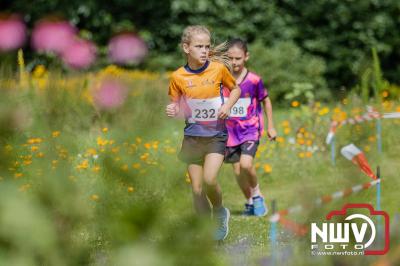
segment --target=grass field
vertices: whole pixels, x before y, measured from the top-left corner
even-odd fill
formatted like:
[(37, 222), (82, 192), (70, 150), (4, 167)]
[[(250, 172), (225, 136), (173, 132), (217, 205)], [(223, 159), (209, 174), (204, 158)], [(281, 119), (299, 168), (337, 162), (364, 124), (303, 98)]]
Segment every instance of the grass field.
[[(163, 112), (167, 100), (167, 75), (133, 71), (124, 71), (114, 67), (110, 67), (97, 73), (68, 75), (47, 71), (15, 78), (10, 74), (4, 74), (0, 79), (3, 95), (0, 100), (0, 142), (2, 150), (0, 156), (0, 265), (258, 265), (270, 261), (269, 216), (258, 218), (241, 216), (244, 199), (236, 183), (230, 165), (224, 165), (219, 176), (225, 204), (231, 211), (230, 234), (223, 244), (217, 245), (212, 241), (212, 225), (208, 219), (196, 217), (193, 212), (190, 186), (184, 165), (176, 158), (183, 134), (183, 120), (167, 119)], [(336, 166), (332, 166), (329, 147), (324, 143), (331, 119), (339, 120), (365, 113), (365, 107), (354, 94), (343, 103), (323, 103), (275, 108), (274, 117), (279, 136), (276, 142), (269, 142), (264, 136), (255, 162), (262, 190), (268, 203), (275, 199), (279, 210), (298, 204), (312, 202), (315, 198), (370, 180), (357, 167), (340, 155), (339, 148), (352, 142), (364, 151), (372, 168), (380, 164), (382, 179), (382, 207), (392, 218), (392, 248), (386, 257), (310, 256), (308, 236), (299, 238), (279, 226), (277, 247), (272, 253), (279, 257), (278, 265), (378, 265), (389, 262), (396, 266), (396, 247), (399, 243), (399, 221), (394, 218), (400, 213), (397, 197), (400, 186), (398, 175), (400, 144), (398, 140), (399, 120), (383, 120), (383, 153), (378, 155), (374, 121), (356, 125), (348, 125), (338, 129)], [(122, 106), (106, 110), (97, 107), (93, 100), (96, 84), (109, 76), (124, 81), (127, 87), (127, 96)], [(307, 225), (312, 221), (322, 221), (329, 211), (339, 209), (347, 202), (376, 204), (376, 190), (373, 188), (328, 204), (317, 210), (311, 209), (288, 218)], [(383, 112), (400, 111), (399, 99), (384, 98), (383, 103), (374, 106)]]

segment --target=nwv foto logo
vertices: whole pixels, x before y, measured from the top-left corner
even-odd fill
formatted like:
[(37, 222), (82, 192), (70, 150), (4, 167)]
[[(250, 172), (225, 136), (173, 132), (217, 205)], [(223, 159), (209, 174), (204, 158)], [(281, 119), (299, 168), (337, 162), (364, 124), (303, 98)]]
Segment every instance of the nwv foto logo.
[[(385, 245), (383, 249), (379, 250), (367, 250), (375, 241), (377, 238), (377, 229), (375, 224), (369, 216), (362, 214), (353, 214), (349, 215), (344, 219), (345, 223), (325, 222), (320, 225), (316, 223), (311, 223), (311, 249), (321, 251), (337, 250), (342, 251), (364, 251), (364, 255), (384, 255), (389, 249), (389, 217), (385, 211), (375, 211), (370, 204), (346, 204), (341, 211), (333, 211), (328, 214), (326, 218), (330, 220), (335, 216), (346, 216), (348, 209), (365, 209), (369, 210), (370, 216), (382, 216), (385, 224), (384, 229), (384, 239)], [(355, 241), (355, 244), (351, 239), (352, 237)]]

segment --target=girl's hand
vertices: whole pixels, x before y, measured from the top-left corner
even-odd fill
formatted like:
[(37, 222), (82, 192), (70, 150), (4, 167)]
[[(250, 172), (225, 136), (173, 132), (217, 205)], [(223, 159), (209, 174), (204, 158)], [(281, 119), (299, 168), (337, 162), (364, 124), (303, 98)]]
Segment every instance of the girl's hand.
[(223, 104), (219, 110), (218, 114), (218, 118), (223, 119), (224, 119), (228, 118), (230, 114), (230, 110), (226, 104)]
[(276, 132), (275, 128), (268, 128), (267, 133), (268, 137), (270, 141), (275, 141), (277, 136), (277, 132)]
[(172, 104), (167, 105), (165, 111), (167, 116), (170, 117), (174, 117), (178, 115), (179, 111), (179, 104), (175, 103), (170, 103)]

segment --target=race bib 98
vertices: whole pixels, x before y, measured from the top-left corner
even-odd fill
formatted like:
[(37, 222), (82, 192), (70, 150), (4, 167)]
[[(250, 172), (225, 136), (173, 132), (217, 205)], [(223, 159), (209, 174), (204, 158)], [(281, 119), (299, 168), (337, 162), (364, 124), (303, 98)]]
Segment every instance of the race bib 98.
[(192, 112), (192, 115), (190, 120), (199, 121), (217, 121), (218, 119), (218, 111), (222, 105), (222, 101), (220, 97), (214, 97), (216, 98), (206, 99), (187, 99), (187, 102)]

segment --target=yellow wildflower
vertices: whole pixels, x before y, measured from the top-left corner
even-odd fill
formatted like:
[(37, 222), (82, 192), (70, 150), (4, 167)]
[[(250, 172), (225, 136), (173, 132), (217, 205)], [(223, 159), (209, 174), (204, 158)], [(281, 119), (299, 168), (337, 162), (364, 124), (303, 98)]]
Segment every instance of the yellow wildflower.
[(90, 199), (94, 201), (99, 201), (100, 198), (99, 197), (97, 194), (94, 194), (90, 196)]
[(37, 78), (42, 78), (46, 72), (46, 67), (44, 65), (41, 64), (37, 65), (34, 69), (34, 70), (32, 74), (33, 78), (39, 79)]
[(319, 109), (318, 115), (323, 116), (329, 113), (329, 108), (327, 107), (322, 108), (320, 111)]
[(15, 173), (14, 176), (15, 179), (21, 178), (23, 175), (23, 173)]
[(95, 165), (92, 169), (93, 172), (98, 173), (100, 171), (100, 167), (97, 165)]
[(129, 186), (128, 189), (127, 189), (129, 193), (130, 193), (134, 192), (134, 188), (131, 186)]
[(268, 164), (264, 164), (263, 167), (265, 173), (271, 173), (272, 171), (272, 167)]
[(30, 165), (32, 162), (32, 160), (24, 160), (23, 163), (25, 165)]
[(58, 131), (53, 131), (52, 133), (52, 137), (55, 138), (61, 135), (59, 134), (62, 132)]
[(38, 150), (40, 148), (37, 146), (32, 146), (31, 149), (32, 152), (34, 152)]
[(144, 161), (148, 159), (149, 155), (149, 153), (145, 153), (141, 155), (140, 158), (140, 159)]
[(103, 146), (107, 145), (109, 141), (100, 137), (97, 137), (97, 143), (99, 146)]
[(87, 169), (89, 165), (89, 163), (87, 159), (83, 160), (85, 161), (81, 161), (83, 162), (79, 164), (76, 168), (79, 169)]
[(299, 138), (298, 137), (297, 142), (299, 145), (304, 145), (305, 144), (305, 140), (303, 138)]
[(27, 143), (30, 144), (38, 144), (42, 142), (44, 140), (40, 138), (31, 138), (29, 139), (28, 139)]
[(139, 169), (141, 167), (140, 163), (134, 163), (133, 165), (132, 163), (132, 168), (137, 169)]
[(191, 180), (188, 172), (186, 172), (185, 177), (185, 182), (189, 184), (191, 183)]
[(291, 104), (291, 106), (295, 108), (299, 106), (301, 104), (297, 101), (292, 101)]
[(120, 149), (119, 147), (115, 147), (111, 149), (111, 152), (113, 153), (117, 153), (121, 150)]
[(287, 120), (283, 120), (285, 121), (282, 121), (281, 125), (284, 127), (289, 127), (290, 125), (289, 121)]
[(88, 148), (86, 151), (85, 155), (88, 156), (92, 156), (97, 155), (97, 153), (96, 149), (92, 148)]
[(127, 164), (124, 164), (121, 168), (121, 170), (126, 171), (128, 171), (129, 168)]
[(146, 149), (150, 149), (151, 148), (151, 144), (149, 143), (145, 143), (144, 146)]

